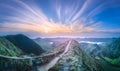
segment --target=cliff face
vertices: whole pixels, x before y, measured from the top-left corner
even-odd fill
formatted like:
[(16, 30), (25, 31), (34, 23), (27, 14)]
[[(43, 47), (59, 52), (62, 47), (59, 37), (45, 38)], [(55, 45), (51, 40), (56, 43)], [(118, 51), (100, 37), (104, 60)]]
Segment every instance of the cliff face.
[(104, 71), (102, 69), (92, 57), (84, 52), (79, 45), (79, 43), (77, 41), (73, 40), (72, 41), (68, 50), (58, 61), (55, 66), (48, 70), (51, 71)]

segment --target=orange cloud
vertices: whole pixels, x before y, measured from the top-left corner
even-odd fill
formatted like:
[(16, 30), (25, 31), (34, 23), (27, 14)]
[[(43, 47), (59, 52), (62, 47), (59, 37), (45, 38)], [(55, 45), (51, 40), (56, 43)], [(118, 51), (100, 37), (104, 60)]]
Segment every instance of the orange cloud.
[(19, 29), (23, 29), (27, 31), (33, 31), (44, 34), (72, 34), (77, 33), (75, 34), (79, 33), (78, 34), (80, 33), (93, 31), (95, 29), (91, 27), (84, 27), (83, 25), (79, 26), (81, 25), (74, 25), (76, 24), (72, 25), (67, 25), (52, 23), (48, 22), (44, 24), (35, 24), (33, 25), (29, 24), (25, 24), (21, 23), (23, 24), (18, 23), (17, 25), (16, 23), (14, 24), (9, 25), (11, 24), (4, 24), (1, 26), (5, 27)]
[[(90, 27), (92, 26), (87, 27), (83, 24), (85, 23), (80, 23), (77, 21), (74, 21), (75, 20), (76, 20), (77, 16), (78, 18), (79, 13), (76, 15), (75, 16), (73, 21), (75, 22), (72, 23), (70, 20), (67, 19), (65, 20), (70, 22), (66, 22), (69, 24), (64, 24), (60, 23), (63, 21), (60, 18), (63, 18), (60, 15), (61, 10), (60, 8), (57, 12), (59, 17), (59, 20), (61, 22), (56, 22), (46, 16), (46, 14), (44, 14), (42, 10), (36, 6), (31, 5), (33, 6), (32, 7), (28, 5), (21, 1), (17, 1), (18, 4), (19, 2), (20, 6), (21, 4), (23, 8), (26, 8), (24, 9), (18, 9), (14, 8), (16, 11), (16, 15), (18, 16), (10, 16), (4, 17), (7, 19), (14, 22), (11, 22), (13, 23), (7, 22), (1, 25), (0, 26), (5, 27), (7, 28), (5, 29), (11, 28), (15, 28), (11, 30), (8, 31), (11, 32), (13, 30), (30, 31), (32, 31), (37, 32), (43, 34), (54, 34), (52, 35), (57, 34), (79, 34), (85, 32), (90, 32), (94, 30), (96, 28)], [(82, 14), (81, 10), (80, 13), (81, 14)]]

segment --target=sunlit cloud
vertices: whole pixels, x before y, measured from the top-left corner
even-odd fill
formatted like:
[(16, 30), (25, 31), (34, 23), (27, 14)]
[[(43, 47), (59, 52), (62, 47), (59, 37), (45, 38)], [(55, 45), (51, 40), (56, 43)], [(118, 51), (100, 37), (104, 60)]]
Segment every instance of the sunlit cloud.
[[(37, 6), (37, 4), (27, 4), (26, 2), (19, 0), (12, 0), (12, 2), (14, 2), (20, 6), (20, 8), (18, 9), (13, 6), (9, 5), (2, 5), (7, 9), (9, 9), (13, 11), (14, 12), (10, 12), (14, 15), (12, 16), (4, 16), (4, 19), (7, 20), (2, 23), (0, 23), (0, 32), (10, 32), (17, 31), (15, 32), (24, 31), (30, 31), (38, 33), (45, 35), (55, 35), (60, 34), (62, 35), (67, 34), (71, 35), (76, 34), (88, 33), (95, 32), (111, 32), (111, 33), (115, 32), (119, 32), (120, 30), (113, 30), (115, 31), (104, 30), (104, 31), (98, 28), (99, 25), (100, 27), (103, 22), (94, 20), (92, 17), (97, 14), (99, 13), (107, 7), (103, 7), (107, 4), (102, 0), (101, 1), (89, 0), (78, 0), (74, 1), (70, 0), (71, 1), (67, 0), (68, 3), (64, 4), (63, 5), (62, 0), (56, 0), (56, 1), (52, 3), (55, 6), (54, 9), (56, 13), (57, 17), (58, 20), (56, 21), (52, 16), (51, 18), (47, 16), (47, 15), (40, 6)], [(3, 29), (4, 27), (4, 31)]]

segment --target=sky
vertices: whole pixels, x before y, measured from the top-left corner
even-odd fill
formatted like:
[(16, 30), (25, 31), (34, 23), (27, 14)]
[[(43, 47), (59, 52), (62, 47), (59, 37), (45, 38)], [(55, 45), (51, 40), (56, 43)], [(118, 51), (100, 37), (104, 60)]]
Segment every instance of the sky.
[(120, 0), (0, 0), (0, 33), (1, 37), (3, 35), (20, 34), (24, 34), (28, 36), (33, 38), (36, 37), (88, 37), (119, 37), (120, 35)]

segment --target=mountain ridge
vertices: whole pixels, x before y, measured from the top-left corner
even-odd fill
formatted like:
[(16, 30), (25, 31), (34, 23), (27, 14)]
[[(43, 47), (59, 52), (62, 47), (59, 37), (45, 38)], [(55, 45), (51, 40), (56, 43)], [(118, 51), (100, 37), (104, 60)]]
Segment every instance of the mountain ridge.
[(9, 35), (5, 36), (5, 38), (15, 45), (17, 47), (23, 51), (27, 53), (32, 53), (38, 55), (39, 55), (44, 52), (45, 52), (42, 48), (31, 39), (26, 36), (22, 34), (18, 34), (16, 35)]
[(63, 56), (63, 57), (58, 60), (58, 62), (53, 66), (55, 67), (53, 67), (48, 71), (56, 71), (60, 70), (65, 71), (104, 71), (101, 66), (97, 63), (98, 62), (94, 60), (91, 56), (87, 54), (80, 48), (79, 44), (76, 40), (72, 40), (72, 41), (68, 50)]

